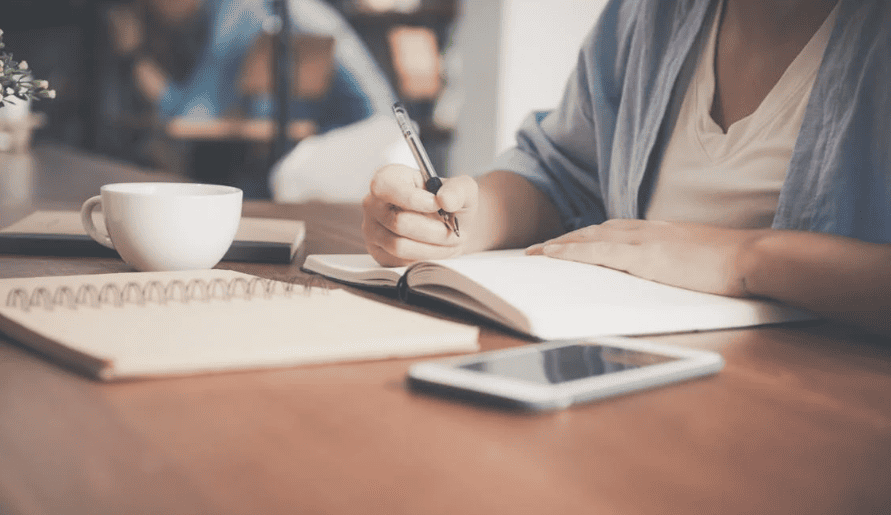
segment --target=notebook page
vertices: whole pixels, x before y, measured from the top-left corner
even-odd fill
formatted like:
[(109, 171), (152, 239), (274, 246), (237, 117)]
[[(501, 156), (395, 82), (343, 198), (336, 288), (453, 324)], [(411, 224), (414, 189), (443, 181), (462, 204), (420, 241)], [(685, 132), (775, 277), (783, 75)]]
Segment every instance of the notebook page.
[[(35, 307), (25, 311), (18, 307), (0, 306), (1, 316), (63, 345), (112, 362), (106, 377), (147, 376), (242, 368), (253, 368), (477, 350), (478, 328), (443, 320), (358, 296), (343, 290), (317, 290), (306, 296), (299, 285), (290, 296), (217, 299), (184, 303), (174, 299), (163, 304), (147, 302), (143, 305), (128, 303), (120, 307), (106, 304), (99, 307), (79, 306), (75, 309), (56, 307), (51, 310)], [(113, 280), (117, 285), (160, 278), (165, 282), (172, 280), (253, 278), (233, 271), (211, 270), (201, 272), (139, 273), (0, 281), (0, 299), (5, 301), (9, 290), (22, 285), (32, 290), (39, 285), (49, 290), (65, 285), (71, 288), (87, 283), (99, 286)]]
[(786, 321), (814, 319), (814, 315), (769, 301), (733, 298), (697, 292), (660, 284), (607, 268), (540, 256), (527, 256), (520, 252), (471, 254), (465, 258), (437, 261), (437, 265), (454, 270), (516, 309), (522, 316), (512, 324), (514, 329), (545, 339), (557, 339), (599, 335), (630, 335), (740, 327)]

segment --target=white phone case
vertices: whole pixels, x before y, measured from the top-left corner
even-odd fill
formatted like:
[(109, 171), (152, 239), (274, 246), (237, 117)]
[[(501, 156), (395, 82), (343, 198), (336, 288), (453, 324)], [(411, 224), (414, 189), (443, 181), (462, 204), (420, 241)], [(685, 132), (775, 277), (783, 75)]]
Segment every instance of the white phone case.
[[(571, 405), (656, 387), (718, 372), (723, 367), (724, 359), (715, 352), (656, 344), (645, 340), (620, 337), (600, 337), (580, 340), (549, 342), (413, 364), (408, 371), (409, 385), (419, 390), (467, 398), (477, 398), (503, 405), (534, 410), (561, 409)], [(545, 384), (462, 368), (463, 365), (501, 357), (538, 352), (573, 345), (601, 345), (677, 358), (671, 361), (558, 383)]]

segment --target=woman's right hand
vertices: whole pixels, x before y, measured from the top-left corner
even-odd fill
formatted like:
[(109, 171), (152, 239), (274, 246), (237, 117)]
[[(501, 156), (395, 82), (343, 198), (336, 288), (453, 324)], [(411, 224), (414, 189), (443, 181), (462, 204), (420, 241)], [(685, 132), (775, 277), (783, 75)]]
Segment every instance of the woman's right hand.
[[(421, 173), (416, 169), (396, 164), (385, 166), (377, 171), (371, 180), (370, 191), (363, 201), (364, 216), (362, 229), (367, 251), (383, 266), (403, 266), (415, 261), (453, 257), (466, 252), (471, 239), (478, 206), (479, 189), (476, 181), (467, 175), (443, 180), (443, 184), (436, 195), (425, 190)], [(458, 218), (460, 237), (447, 227), (439, 213), (440, 208)]]

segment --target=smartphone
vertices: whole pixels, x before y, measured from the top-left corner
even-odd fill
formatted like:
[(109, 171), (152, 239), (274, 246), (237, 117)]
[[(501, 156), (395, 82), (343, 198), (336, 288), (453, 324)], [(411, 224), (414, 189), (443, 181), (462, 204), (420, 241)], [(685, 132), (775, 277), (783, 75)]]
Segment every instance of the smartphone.
[(408, 385), (417, 390), (528, 410), (562, 409), (571, 405), (656, 387), (718, 372), (724, 366), (723, 358), (715, 352), (662, 345), (645, 340), (620, 337), (600, 337), (592, 339), (549, 342), (413, 364), (408, 370)]

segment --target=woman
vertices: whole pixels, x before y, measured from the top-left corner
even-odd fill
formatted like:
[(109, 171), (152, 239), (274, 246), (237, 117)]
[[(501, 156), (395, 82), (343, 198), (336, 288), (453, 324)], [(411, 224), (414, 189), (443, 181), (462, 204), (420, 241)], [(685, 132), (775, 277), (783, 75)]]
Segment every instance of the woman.
[[(561, 103), (554, 111), (531, 116), (519, 131), (517, 146), (498, 158), (493, 171), (478, 180), (460, 176), (447, 181), (435, 196), (422, 190), (417, 171), (395, 165), (378, 170), (365, 201), (363, 230), (368, 250), (381, 264), (392, 265), (486, 249), (529, 246), (529, 252), (607, 266), (660, 282), (724, 295), (769, 297), (883, 334), (891, 334), (891, 145), (891, 104), (887, 86), (891, 81), (891, 7), (880, 0), (611, 0), (584, 46)], [(436, 213), (440, 208), (458, 213), (461, 237), (446, 229)]]
[[(100, 136), (100, 146), (112, 152), (126, 153), (135, 145), (148, 147), (147, 153), (162, 143), (153, 131), (145, 130), (130, 140), (122, 140), (120, 124), (141, 114), (143, 118), (165, 120), (176, 117), (217, 118), (237, 112), (249, 117), (272, 117), (273, 111), (272, 94), (248, 95), (241, 92), (239, 85), (246, 56), (273, 19), (270, 0), (134, 0), (108, 10), (109, 36), (113, 57), (106, 65), (103, 81), (102, 112), (107, 127)], [(287, 0), (295, 32), (332, 37), (334, 66), (330, 87), (321, 98), (293, 99), (290, 109), (292, 118), (315, 121), (318, 133), (356, 123), (377, 114), (388, 114), (395, 96), (386, 77), (361, 39), (339, 12), (323, 0)]]
[[(113, 46), (118, 54), (133, 56), (133, 82), (144, 97), (156, 106), (161, 116), (219, 116), (238, 106), (237, 85), (243, 61), (250, 47), (263, 32), (264, 25), (271, 16), (270, 4), (261, 0), (141, 0), (132, 7), (116, 8), (110, 16)], [(322, 131), (360, 121), (376, 113), (387, 112), (393, 100), (393, 94), (386, 78), (359, 37), (336, 10), (322, 0), (288, 0), (296, 32), (333, 36), (335, 40), (335, 72), (330, 92), (319, 105), (295, 109), (310, 114), (319, 124)], [(269, 116), (268, 102), (251, 114), (255, 116)]]

